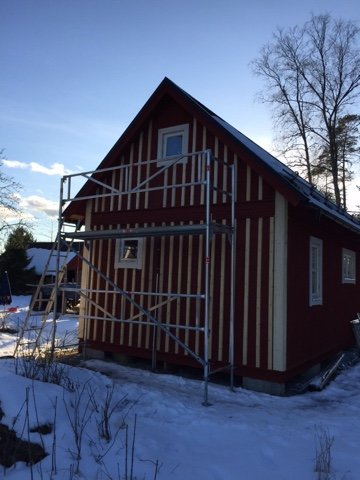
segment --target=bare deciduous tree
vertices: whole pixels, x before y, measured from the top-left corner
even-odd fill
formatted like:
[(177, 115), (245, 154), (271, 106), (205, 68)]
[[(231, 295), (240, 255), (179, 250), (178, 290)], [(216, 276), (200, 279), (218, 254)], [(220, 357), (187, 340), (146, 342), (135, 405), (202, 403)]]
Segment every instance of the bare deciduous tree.
[(2, 164), (1, 159), (4, 159), (4, 150), (0, 150), (0, 240), (15, 226), (21, 224), (21, 212), (18, 194), (21, 188), (19, 183), (15, 181), (12, 177), (7, 175), (1, 170)]
[(326, 148), (334, 190), (334, 197), (337, 205), (344, 205), (345, 192), (340, 186), (342, 176), (339, 171), (341, 167), (340, 146), (338, 139), (338, 127), (340, 118), (350, 114), (360, 94), (360, 52), (356, 44), (360, 31), (354, 22), (334, 19), (329, 15), (314, 16), (303, 26), (285, 30), (280, 29), (275, 33), (273, 42), (263, 47), (258, 58), (253, 61), (253, 71), (266, 80), (266, 88), (260, 97), (262, 101), (270, 103), (274, 109), (274, 118), (279, 131), (283, 154), (287, 157), (291, 165), (301, 169), (309, 181), (313, 182), (313, 172), (318, 165), (320, 155)]
[[(337, 144), (339, 188), (341, 192), (343, 208), (347, 208), (347, 186), (354, 178), (353, 164), (358, 161), (360, 157), (359, 137), (360, 115), (347, 115), (338, 119), (336, 130)], [(321, 187), (326, 196), (333, 198), (334, 194), (331, 172), (331, 160), (328, 145), (325, 144), (318, 158), (318, 163), (312, 173), (314, 178), (319, 174)]]

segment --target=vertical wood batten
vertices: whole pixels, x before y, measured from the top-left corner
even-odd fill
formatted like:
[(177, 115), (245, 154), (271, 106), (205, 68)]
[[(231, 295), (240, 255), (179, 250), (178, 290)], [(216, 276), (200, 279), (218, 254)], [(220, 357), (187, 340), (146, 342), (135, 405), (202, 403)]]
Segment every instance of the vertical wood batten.
[[(139, 273), (140, 273), (141, 278), (140, 279), (140, 291), (143, 292), (145, 291), (145, 267), (143, 266), (147, 265), (147, 240), (148, 239), (144, 238), (144, 242), (142, 247), (143, 249), (143, 259), (142, 257), (143, 264), (141, 269)], [(138, 332), (137, 345), (140, 349), (143, 343), (143, 333), (144, 329), (142, 324), (138, 325)], [(139, 305), (144, 305), (144, 295), (140, 295)], [(148, 318), (142, 315), (139, 319), (143, 321), (147, 319)], [(144, 226), (145, 228), (149, 225), (145, 222)]]
[(274, 261), (274, 306), (273, 329), (273, 369), (280, 371), (286, 371), (286, 337), (287, 327), (286, 323), (287, 313), (287, 202), (283, 196), (276, 192), (275, 203)]
[[(181, 280), (182, 278), (184, 265), (183, 260), (184, 238), (183, 236), (180, 236), (179, 239), (178, 259), (177, 270), (177, 291), (181, 291)], [(180, 311), (181, 304), (181, 300), (179, 297), (176, 301), (176, 325), (181, 325), (181, 309)], [(177, 343), (175, 346), (175, 353), (178, 354), (179, 352), (179, 346)], [(178, 338), (180, 332), (177, 328), (175, 333)], [(183, 221), (179, 223), (183, 226)]]
[[(165, 238), (161, 236), (160, 259), (160, 263), (159, 284), (159, 292), (163, 292), (164, 290), (164, 274), (165, 252)], [(161, 349), (160, 348), (161, 340), (161, 336), (163, 335), (160, 329), (159, 328), (159, 333), (157, 337), (157, 350)], [(163, 322), (163, 308), (161, 308), (157, 310), (158, 314), (158, 318), (159, 322)]]
[(212, 358), (213, 352), (213, 344), (212, 340), (213, 336), (213, 330), (214, 316), (213, 307), (214, 289), (214, 285), (215, 263), (215, 249), (218, 237), (217, 235), (212, 238), (210, 249), (210, 256), (211, 254), (210, 263), (210, 298), (209, 321), (209, 351), (208, 349), (209, 358)]
[[(111, 244), (111, 240), (104, 240), (104, 241), (107, 246), (106, 251), (108, 252), (106, 258), (106, 275), (108, 279), (110, 275), (110, 274)], [(112, 287), (111, 289), (107, 280), (105, 283), (105, 288), (106, 292), (104, 296), (104, 308), (107, 313), (110, 309), (109, 308), (110, 301), (111, 299), (109, 297), (114, 295), (110, 294), (109, 293), (110, 289), (112, 292)], [(102, 340), (103, 342), (107, 341), (107, 332), (109, 329), (110, 323), (111, 322), (108, 321), (104, 322), (103, 334), (103, 338)], [(109, 225), (110, 230), (111, 229), (113, 225)], [(112, 321), (111, 324), (113, 323)]]
[[(174, 237), (170, 235), (169, 240), (169, 253), (167, 261), (168, 262), (167, 277), (168, 279), (166, 291), (168, 292), (172, 292), (173, 286), (173, 276), (174, 254)], [(172, 323), (171, 318), (172, 302), (168, 302), (166, 306), (166, 324)], [(165, 351), (169, 353), (169, 343), (170, 339), (168, 335), (166, 335), (165, 342)], [(172, 226), (175, 224), (171, 221), (170, 225)], [(165, 297), (168, 299), (169, 301), (169, 297)]]
[[(218, 338), (218, 360), (221, 361), (223, 360), (223, 348), (224, 326), (224, 306), (225, 298), (224, 300), (225, 292), (225, 279), (226, 245), (226, 235), (221, 235), (221, 240), (220, 263), (220, 284), (219, 289), (220, 293), (219, 316), (218, 323), (219, 321)], [(226, 219), (221, 222), (226, 226)]]
[[(192, 157), (188, 157), (190, 158), (187, 158), (186, 162), (181, 165), (180, 164), (182, 177), (181, 180), (182, 184), (186, 183), (187, 179), (187, 174), (188, 166), (191, 165), (193, 160)], [(180, 205), (183, 207), (185, 205), (186, 197), (186, 189), (185, 187), (181, 187), (181, 196)]]
[[(175, 185), (177, 182), (177, 170), (179, 167), (180, 166), (176, 164), (174, 165), (173, 165), (171, 169), (172, 179), (171, 178), (172, 185)], [(176, 197), (177, 189), (178, 188), (175, 187), (171, 188), (171, 207), (174, 207), (176, 204)]]
[(262, 249), (263, 227), (263, 219), (259, 217), (258, 222), (258, 227), (257, 250), (257, 265), (256, 288), (256, 367), (259, 368), (260, 367), (261, 343), (261, 316), (262, 294), (261, 290), (262, 270)]
[[(202, 133), (202, 148), (200, 149), (205, 150), (207, 147), (207, 130), (205, 126), (203, 126)], [(205, 172), (206, 164), (205, 155), (201, 155), (201, 179), (205, 179)], [(205, 186), (201, 184), (201, 189), (200, 202), (203, 206), (205, 199)]]
[[(155, 258), (156, 253), (155, 250), (155, 240), (153, 236), (149, 240), (149, 282), (148, 287), (150, 292), (158, 292), (158, 287), (156, 279), (157, 277), (157, 273), (155, 270), (156, 259)], [(146, 327), (146, 333), (145, 344), (146, 348), (150, 348), (150, 335), (154, 328), (152, 321), (148, 319), (148, 324)], [(150, 309), (152, 305), (156, 305), (157, 301), (157, 297), (148, 296), (147, 304), (147, 308)], [(155, 309), (151, 314), (157, 318), (158, 316), (157, 311)], [(156, 225), (152, 222), (151, 226), (153, 227)]]
[[(133, 184), (133, 177), (134, 169), (132, 166), (134, 162), (134, 144), (132, 143), (130, 148), (130, 152), (129, 165), (126, 169), (126, 176), (128, 180), (127, 185), (125, 185), (126, 190), (130, 190), (132, 188)], [(127, 197), (127, 210), (131, 210), (131, 203), (132, 195), (134, 194), (128, 194)]]
[[(94, 333), (96, 330), (97, 325), (97, 321), (93, 319), (90, 323), (92, 327), (93, 328), (89, 328), (89, 333), (88, 331), (89, 339), (96, 340), (95, 334)], [(98, 242), (94, 241), (91, 246), (91, 263), (95, 265), (96, 259), (96, 255), (95, 255)], [(96, 286), (95, 281), (95, 273), (93, 269), (91, 269), (90, 278), (90, 288), (91, 290), (95, 290)], [(93, 305), (90, 305), (89, 310), (94, 312), (94, 316), (95, 314), (96, 316), (97, 310)]]
[[(216, 205), (218, 198), (218, 194), (216, 189), (218, 188), (219, 163), (218, 161), (213, 161), (213, 182), (215, 189), (213, 192), (213, 201)], [(219, 141), (218, 137), (215, 137), (214, 154), (215, 158), (218, 159), (219, 155)]]
[[(80, 298), (79, 319), (79, 336), (85, 339), (88, 339), (89, 321), (83, 317), (89, 314), (89, 304), (86, 297), (85, 299), (82, 295)], [(90, 279), (88, 263), (86, 261), (90, 261), (90, 251), (87, 244), (84, 241), (82, 254), (85, 260), (82, 263), (81, 282), (81, 286), (85, 286), (86, 290), (90, 288), (90, 284), (89, 279)], [(85, 229), (88, 230), (91, 228), (91, 221), (92, 203), (89, 199), (86, 203), (85, 218)], [(86, 296), (88, 296), (90, 292), (86, 291)]]
[[(114, 190), (116, 187), (116, 171), (113, 171), (111, 177), (111, 186)], [(113, 194), (110, 198), (110, 211), (113, 211), (114, 209), (115, 196)]]
[[(192, 147), (192, 151), (195, 152), (196, 150), (196, 144), (197, 126), (197, 122), (195, 118), (193, 120), (193, 128)], [(192, 184), (195, 180), (196, 171), (197, 157), (194, 157), (194, 158), (191, 165), (191, 182)], [(190, 206), (194, 206), (194, 201), (195, 187), (192, 185), (190, 188), (190, 201), (189, 199)]]
[(249, 166), (247, 166), (246, 169), (246, 200), (247, 202), (251, 200), (251, 170)]
[[(121, 319), (125, 319), (129, 316), (128, 311), (127, 304), (129, 303), (127, 299), (122, 295), (121, 296)], [(123, 285), (121, 288), (126, 291), (129, 291), (130, 289), (128, 285), (129, 270), (127, 269), (122, 269)], [(120, 344), (124, 346), (125, 332), (125, 331), (127, 327), (128, 326), (121, 322), (120, 327)], [(127, 228), (131, 227), (127, 223), (126, 228)], [(130, 342), (130, 338), (129, 336), (128, 343)]]
[(274, 217), (270, 217), (269, 234), (269, 274), (268, 297), (268, 362), (267, 366), (269, 370), (273, 369), (273, 300), (274, 290), (273, 292), (274, 284)]
[(244, 268), (244, 287), (243, 300), (244, 304), (243, 309), (243, 348), (242, 363), (247, 366), (248, 358), (248, 333), (249, 311), (249, 288), (250, 266), (250, 230), (251, 222), (249, 218), (246, 218), (245, 223), (245, 250), (244, 255), (245, 259)]
[(98, 209), (100, 197), (98, 196), (99, 194), (99, 188), (97, 188), (96, 191), (96, 196), (94, 200), (93, 201), (94, 207), (94, 211), (97, 212), (98, 212)]
[(263, 180), (261, 176), (259, 176), (258, 181), (258, 199), (259, 201), (263, 200)]
[[(105, 209), (107, 197), (103, 196), (101, 198), (101, 210), (104, 211)], [(106, 187), (102, 187), (102, 193), (103, 195), (109, 193), (109, 191)]]
[[(99, 240), (98, 243), (98, 264), (101, 265), (103, 261), (103, 254), (102, 256), (103, 248), (103, 244), (104, 240)], [(96, 328), (94, 328), (94, 331), (97, 339), (100, 336), (98, 330), (99, 327), (101, 330), (102, 335), (103, 333), (104, 323), (106, 323), (102, 320), (96, 320)], [(101, 277), (97, 273), (96, 278), (96, 290), (100, 290), (101, 281)], [(95, 296), (97, 305), (100, 305), (99, 299), (100, 295), (97, 291)], [(95, 315), (98, 316), (103, 316), (103, 314), (100, 309), (97, 309)], [(103, 226), (101, 226), (99, 230), (103, 230)]]
[[(136, 291), (136, 274), (137, 270), (135, 269), (128, 269), (130, 273), (129, 275), (131, 279), (131, 285), (129, 290), (132, 292)], [(135, 326), (132, 322), (129, 325), (129, 346), (135, 346), (134, 337), (133, 339), (134, 335)], [(130, 303), (130, 311), (129, 318), (131, 319), (133, 316), (138, 314), (139, 312), (132, 302), (127, 302)], [(138, 229), (139, 224), (135, 224), (134, 227)], [(130, 226), (127, 227), (130, 228)]]
[[(146, 158), (148, 162), (151, 160), (152, 137), (152, 121), (150, 121), (148, 129), (147, 138), (147, 151)], [(147, 209), (149, 205), (149, 191), (145, 191), (145, 200), (144, 204), (146, 210)], [(151, 169), (150, 168), (150, 163), (147, 163), (146, 168), (146, 178), (149, 178)]]
[[(204, 263), (205, 262), (204, 255), (204, 239), (202, 236), (198, 238), (199, 252), (198, 258), (197, 277), (197, 281), (196, 294), (200, 294), (204, 293), (203, 290), (202, 280), (204, 268), (205, 268)], [(199, 326), (199, 325), (203, 326), (204, 324), (202, 314), (201, 304), (199, 300), (196, 300), (196, 325)], [(195, 334), (195, 354), (199, 354), (200, 335), (198, 331)]]
[[(187, 284), (186, 293), (188, 294), (192, 293), (192, 281), (193, 251), (193, 237), (192, 235), (188, 237), (188, 248), (187, 271)], [(191, 303), (190, 298), (186, 298), (185, 321), (185, 325), (188, 326), (190, 325), (190, 305)], [(185, 343), (189, 345), (189, 330), (186, 330), (185, 335)], [(188, 355), (187, 351), (185, 355)]]
[[(227, 171), (227, 166), (226, 168), (224, 165), (223, 170), (222, 188), (224, 192), (227, 191), (227, 180), (228, 176)], [(228, 149), (227, 145), (224, 145), (224, 162), (228, 162)], [(227, 195), (223, 194), (222, 195), (222, 203), (224, 203), (228, 201), (228, 199)]]
[[(121, 168), (119, 174), (119, 188), (120, 192), (124, 191), (124, 185), (125, 169), (123, 168)], [(123, 199), (124, 196), (123, 195), (119, 195), (118, 200), (118, 209), (119, 211), (122, 209)], [(124, 156), (122, 156), (120, 162), (121, 165), (124, 165)]]
[[(138, 164), (136, 168), (137, 168), (137, 173), (136, 186), (138, 186), (141, 182), (142, 165), (143, 159), (143, 132), (140, 133), (139, 142), (138, 153), (137, 162)], [(140, 195), (143, 195), (138, 192), (136, 194), (136, 201), (135, 208), (139, 210), (140, 202)]]
[[(112, 303), (112, 315), (116, 317), (120, 315), (120, 319), (121, 317), (121, 313), (118, 309), (119, 304), (121, 304), (121, 297), (117, 294), (113, 294)], [(119, 341), (115, 339), (115, 335), (116, 327), (120, 325), (118, 323), (116, 326), (115, 322), (112, 322), (111, 335), (111, 343), (115, 344)], [(115, 253), (114, 254), (113, 258), (114, 278), (114, 282), (117, 286), (118, 282), (118, 277), (119, 269), (114, 267), (115, 263)], [(116, 225), (117, 229), (121, 228), (119, 224)], [(115, 242), (116, 242), (114, 239), (112, 245), (115, 247)], [(116, 252), (116, 247), (113, 251)], [(120, 298), (120, 303), (119, 301)]]

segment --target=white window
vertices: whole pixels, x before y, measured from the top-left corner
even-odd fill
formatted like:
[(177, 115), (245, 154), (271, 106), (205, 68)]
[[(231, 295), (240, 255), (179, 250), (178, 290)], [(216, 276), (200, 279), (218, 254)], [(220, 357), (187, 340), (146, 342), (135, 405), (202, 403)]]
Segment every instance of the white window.
[(310, 273), (310, 305), (322, 305), (323, 301), (323, 246), (322, 240), (318, 238), (314, 237), (310, 237), (310, 263), (309, 267)]
[(356, 284), (356, 252), (343, 248), (342, 251), (342, 283), (351, 283)]
[[(188, 153), (189, 124), (183, 124), (171, 127), (159, 129), (158, 136), (158, 152), (157, 157), (159, 166), (166, 165), (168, 160), (172, 160), (181, 155)], [(180, 161), (183, 163), (186, 161), (186, 158)]]
[(118, 239), (116, 243), (115, 262), (115, 268), (125, 268), (142, 269), (142, 259), (143, 243), (143, 239), (135, 238), (129, 238), (125, 239)]

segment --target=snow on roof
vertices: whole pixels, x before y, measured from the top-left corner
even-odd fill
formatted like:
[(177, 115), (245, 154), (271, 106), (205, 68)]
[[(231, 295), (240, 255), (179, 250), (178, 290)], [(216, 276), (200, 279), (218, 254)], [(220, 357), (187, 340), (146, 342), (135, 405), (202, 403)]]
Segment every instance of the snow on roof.
[(214, 114), (212, 116), (215, 121), (225, 129), (244, 146), (259, 159), (281, 176), (284, 181), (292, 188), (296, 190), (300, 195), (304, 197), (309, 205), (322, 210), (325, 215), (342, 224), (360, 233), (360, 221), (353, 216), (349, 214), (343, 209), (327, 198), (312, 185), (289, 167), (265, 150), (218, 116)]
[[(44, 270), (50, 254), (50, 250), (42, 248), (27, 248), (27, 255), (30, 260), (31, 259), (30, 263), (28, 267), (29, 268), (35, 267), (35, 270), (37, 274), (41, 275)], [(56, 251), (50, 259), (48, 270), (56, 270)], [(68, 264), (76, 255), (76, 253), (70, 251), (66, 259)], [(60, 269), (64, 263), (64, 256), (63, 258), (65, 252), (61, 252), (60, 261)]]

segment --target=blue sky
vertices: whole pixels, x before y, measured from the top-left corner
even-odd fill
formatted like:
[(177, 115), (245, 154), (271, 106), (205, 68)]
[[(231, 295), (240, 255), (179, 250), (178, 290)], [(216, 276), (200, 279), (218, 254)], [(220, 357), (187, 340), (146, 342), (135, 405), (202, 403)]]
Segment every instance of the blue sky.
[(238, 0), (0, 0), (0, 54), (1, 64), (0, 87), (0, 147), (5, 149), (6, 160), (2, 170), (24, 185), (21, 193), (23, 204), (34, 225), (34, 233), (38, 240), (49, 240), (56, 229), (56, 215), (60, 177), (63, 173), (94, 169), (109, 150), (160, 82), (166, 76), (258, 143), (270, 150), (273, 132), (269, 108), (255, 101), (256, 92), (262, 88), (262, 81), (253, 76), (249, 62), (257, 56), (262, 46), (269, 41), (277, 27), (289, 27), (303, 24), (312, 14), (326, 13), (360, 23), (360, 2), (356, 0), (256, 0), (249, 2)]

